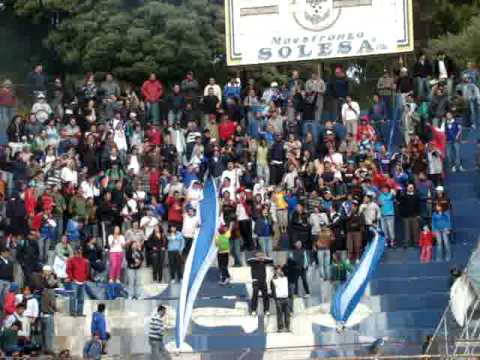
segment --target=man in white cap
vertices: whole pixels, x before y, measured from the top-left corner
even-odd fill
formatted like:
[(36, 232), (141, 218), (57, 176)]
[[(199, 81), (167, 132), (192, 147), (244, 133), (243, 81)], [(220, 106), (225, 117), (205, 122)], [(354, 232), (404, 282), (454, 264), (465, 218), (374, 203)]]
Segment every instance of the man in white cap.
[(32, 107), (31, 112), (31, 113), (35, 115), (38, 121), (42, 123), (42, 124), (46, 122), (52, 113), (52, 110), (49, 104), (47, 103), (45, 94), (41, 91), (37, 96), (37, 97), (36, 101)]
[(270, 87), (268, 88), (263, 92), (262, 99), (261, 99), (263, 103), (268, 104), (272, 101), (276, 101), (276, 100), (279, 96), (280, 91), (279, 90), (278, 83), (274, 80), (270, 85)]

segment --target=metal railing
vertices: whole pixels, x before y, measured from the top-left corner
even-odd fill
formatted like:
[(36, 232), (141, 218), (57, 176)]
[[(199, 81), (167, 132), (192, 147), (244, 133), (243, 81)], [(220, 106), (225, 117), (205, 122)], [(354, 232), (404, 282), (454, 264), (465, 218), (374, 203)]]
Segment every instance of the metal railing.
[[(480, 298), (476, 297), (473, 303), (466, 312), (465, 323), (463, 327), (459, 325), (453, 315), (451, 308), (451, 301), (447, 306), (428, 346), (426, 350), (426, 354), (447, 356), (448, 359), (452, 356), (472, 356), (475, 352), (480, 353)], [(477, 249), (472, 254), (465, 268), (469, 267), (475, 254), (479, 249), (477, 243)]]

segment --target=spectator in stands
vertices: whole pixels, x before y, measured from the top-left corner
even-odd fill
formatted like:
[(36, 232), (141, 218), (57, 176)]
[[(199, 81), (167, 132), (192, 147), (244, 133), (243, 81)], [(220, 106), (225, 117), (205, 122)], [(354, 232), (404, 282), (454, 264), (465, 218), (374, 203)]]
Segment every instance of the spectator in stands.
[(146, 258), (147, 264), (151, 264), (152, 268), (153, 276), (153, 281), (157, 282), (162, 282), (163, 278), (163, 267), (165, 255), (167, 248), (167, 241), (163, 229), (160, 225), (157, 225), (146, 241), (145, 244), (146, 254)]
[(289, 291), (289, 286), (287, 277), (283, 274), (281, 266), (276, 266), (274, 275), (271, 281), (271, 286), (272, 296), (275, 302), (276, 307), (277, 319), (277, 326), (278, 332), (282, 332), (285, 328), (286, 333), (290, 331), (291, 295)]
[(89, 278), (89, 266), (88, 261), (83, 257), (83, 253), (81, 247), (76, 247), (75, 249), (74, 256), (67, 260), (67, 277), (66, 281), (70, 284), (73, 292), (70, 302), (70, 312), (72, 316), (83, 316), (84, 294), (86, 283)]
[(110, 338), (110, 334), (107, 331), (107, 325), (105, 315), (105, 311), (106, 307), (104, 303), (100, 303), (97, 307), (97, 311), (93, 312), (91, 322), (91, 330), (92, 338), (98, 337), (102, 344), (102, 354), (106, 354), (107, 352), (106, 350), (107, 342)]
[(142, 95), (145, 99), (146, 111), (147, 120), (149, 120), (156, 124), (160, 121), (160, 113), (159, 103), (164, 95), (164, 91), (162, 83), (156, 78), (156, 74), (151, 73), (148, 80), (145, 81), (142, 86)]
[[(437, 204), (432, 215), (432, 232), (434, 233), (436, 241), (436, 261), (441, 261), (444, 259), (448, 262), (451, 260), (451, 250), (450, 241), (451, 223), (450, 212), (444, 210), (440, 204)], [(445, 259), (443, 256), (445, 253)]]
[(229, 254), (230, 250), (230, 241), (232, 230), (232, 223), (228, 226), (222, 225), (219, 229), (218, 234), (216, 238), (217, 252), (217, 257), (218, 265), (220, 273), (220, 279), (219, 284), (224, 285), (228, 285), (231, 279), (230, 274), (228, 270)]
[(395, 195), (396, 194), (394, 189), (391, 189), (386, 185), (382, 187), (382, 192), (378, 197), (378, 201), (380, 206), (381, 212), (381, 217), (380, 219), (381, 227), (385, 235), (385, 239), (388, 245), (392, 247), (395, 247)]
[(345, 126), (347, 133), (352, 136), (356, 137), (357, 133), (358, 124), (360, 116), (360, 108), (358, 102), (352, 100), (352, 96), (347, 96), (344, 104), (343, 104), (341, 113), (343, 125)]
[(185, 241), (183, 236), (181, 232), (177, 230), (177, 226), (175, 224), (171, 224), (166, 237), (168, 246), (168, 256), (170, 275), (171, 279), (171, 283), (174, 283), (176, 279), (179, 283), (182, 279), (183, 275), (183, 261), (181, 255), (184, 249), (185, 245)]
[(142, 245), (137, 241), (133, 241), (128, 244), (126, 250), (127, 271), (128, 287), (128, 293), (130, 298), (135, 299), (139, 299), (139, 270), (142, 266), (144, 258), (142, 249)]
[(403, 246), (404, 248), (417, 246), (418, 242), (419, 228), (420, 204), (420, 200), (416, 192), (414, 184), (411, 183), (407, 185), (406, 191), (402, 191), (397, 194), (397, 200), (399, 204), (399, 215), (402, 220), (404, 232), (403, 233)]
[(109, 255), (109, 282), (111, 283), (115, 282), (120, 283), (121, 268), (124, 257), (124, 251), (126, 244), (125, 237), (121, 233), (120, 226), (115, 226), (114, 229), (113, 234), (108, 237)]
[(4, 304), (4, 300), (7, 293), (10, 287), (14, 280), (14, 265), (13, 261), (10, 257), (10, 250), (6, 247), (0, 248), (0, 308), (3, 308)]
[(426, 55), (422, 52), (420, 52), (417, 59), (413, 69), (413, 75), (415, 79), (416, 85), (416, 90), (415, 94), (419, 99), (424, 101), (428, 100), (430, 92), (430, 86), (429, 82), (432, 75), (432, 66)]
[(420, 235), (419, 245), (421, 249), (420, 259), (422, 263), (427, 263), (431, 261), (432, 259), (433, 235), (428, 226), (429, 225), (424, 225), (422, 231)]
[(164, 340), (166, 323), (166, 307), (162, 305), (159, 305), (156, 310), (156, 311), (151, 317), (149, 323), (149, 328), (148, 332), (149, 342), (151, 349), (151, 360), (166, 359), (167, 353), (165, 347)]
[(454, 173), (456, 170), (464, 171), (461, 160), (461, 151), (462, 127), (458, 119), (457, 120), (451, 112), (447, 112), (446, 115), (446, 128), (445, 128), (447, 144), (447, 157), (449, 165)]
[(294, 244), (294, 249), (289, 256), (292, 261), (288, 266), (287, 274), (291, 275), (295, 281), (293, 283), (294, 287), (294, 293), (297, 297), (299, 295), (298, 282), (301, 277), (304, 290), (304, 297), (310, 297), (310, 291), (307, 279), (307, 271), (310, 264), (310, 261), (308, 253), (303, 247), (301, 241), (296, 241)]
[(33, 71), (28, 74), (26, 79), (26, 83), (27, 83), (32, 94), (36, 92), (45, 92), (48, 86), (48, 82), (47, 75), (43, 71), (43, 64), (35, 64)]
[(263, 309), (264, 315), (269, 316), (269, 299), (267, 287), (267, 277), (266, 266), (273, 264), (273, 260), (267, 257), (261, 252), (257, 252), (254, 257), (247, 260), (247, 264), (251, 267), (251, 274), (253, 290), (252, 298), (251, 303), (251, 316), (257, 316), (258, 296), (259, 292), (261, 292), (263, 301)]

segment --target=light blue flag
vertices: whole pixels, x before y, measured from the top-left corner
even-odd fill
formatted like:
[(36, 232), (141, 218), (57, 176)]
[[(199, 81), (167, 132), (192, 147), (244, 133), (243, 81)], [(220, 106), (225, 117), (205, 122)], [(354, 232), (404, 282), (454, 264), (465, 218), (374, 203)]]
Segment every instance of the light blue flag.
[(219, 208), (217, 192), (215, 184), (212, 178), (208, 177), (203, 190), (203, 199), (200, 203), (200, 214), (201, 226), (195, 237), (186, 262), (182, 283), (179, 302), (177, 307), (176, 330), (176, 345), (179, 350), (185, 339), (186, 333), (189, 326), (192, 314), (194, 303), (207, 271), (216, 257), (217, 252), (217, 248), (215, 244), (215, 236), (218, 228), (219, 216)]
[(365, 251), (359, 264), (352, 275), (337, 291), (332, 302), (331, 312), (334, 319), (340, 324), (345, 324), (359, 303), (372, 276), (377, 268), (384, 253), (385, 245), (385, 237), (378, 229), (372, 230), (374, 234), (373, 239)]

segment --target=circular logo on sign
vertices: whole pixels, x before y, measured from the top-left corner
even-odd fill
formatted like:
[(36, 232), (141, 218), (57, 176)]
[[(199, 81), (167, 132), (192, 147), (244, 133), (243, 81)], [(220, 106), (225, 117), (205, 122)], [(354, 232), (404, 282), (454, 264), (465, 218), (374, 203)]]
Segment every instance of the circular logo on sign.
[(307, 30), (316, 32), (325, 30), (335, 24), (341, 13), (341, 8), (334, 8), (333, 0), (293, 0), (292, 7), (293, 5), (293, 16), (298, 25)]

